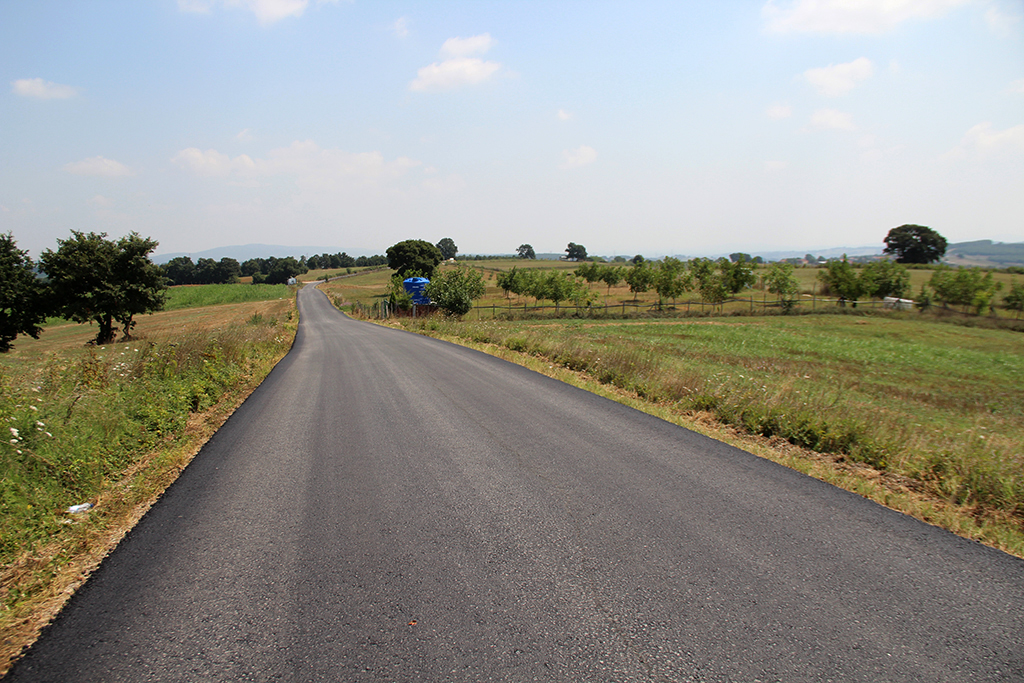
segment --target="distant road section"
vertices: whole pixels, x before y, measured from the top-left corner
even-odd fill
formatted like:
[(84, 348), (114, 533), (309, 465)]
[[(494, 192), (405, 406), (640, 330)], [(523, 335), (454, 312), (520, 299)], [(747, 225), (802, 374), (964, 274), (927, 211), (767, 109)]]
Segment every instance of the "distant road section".
[(851, 681), (1024, 681), (1024, 562), (942, 531), (721, 443), (472, 350), (346, 318), (309, 286), (299, 294), (300, 328), (294, 349), (206, 446), (174, 485), (85, 585), (6, 680), (15, 681)]

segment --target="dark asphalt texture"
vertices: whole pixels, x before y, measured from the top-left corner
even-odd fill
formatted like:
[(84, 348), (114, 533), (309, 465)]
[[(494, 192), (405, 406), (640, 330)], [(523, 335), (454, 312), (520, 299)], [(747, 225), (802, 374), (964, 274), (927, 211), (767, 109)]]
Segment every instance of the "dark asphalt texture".
[(672, 681), (1024, 681), (1024, 561), (955, 536), (728, 446), (476, 351), (343, 317), (314, 289), (299, 293), (301, 324), (294, 348), (84, 586), (5, 681)]

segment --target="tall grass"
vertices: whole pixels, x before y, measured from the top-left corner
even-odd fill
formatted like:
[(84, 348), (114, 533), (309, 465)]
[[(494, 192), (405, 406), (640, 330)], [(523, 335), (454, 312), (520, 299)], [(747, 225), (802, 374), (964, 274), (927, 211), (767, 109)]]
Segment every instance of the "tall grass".
[[(254, 314), (248, 322), (215, 329), (195, 328), (158, 343), (138, 341), (53, 353), (41, 362), (0, 362), (0, 551), (0, 669), (45, 621), (39, 611), (67, 592), (63, 567), (77, 567), (75, 577), (88, 570), (88, 562), (105, 549), (106, 538), (127, 522), (134, 507), (148, 502), (173, 480), (175, 472), (188, 461), (190, 445), (216, 427), (197, 427), (190, 419), (210, 409), (224, 411), (259, 382), (288, 349), (294, 336), (294, 324), (281, 325), (276, 317)], [(99, 504), (86, 514), (72, 514), (67, 508), (84, 503)]]

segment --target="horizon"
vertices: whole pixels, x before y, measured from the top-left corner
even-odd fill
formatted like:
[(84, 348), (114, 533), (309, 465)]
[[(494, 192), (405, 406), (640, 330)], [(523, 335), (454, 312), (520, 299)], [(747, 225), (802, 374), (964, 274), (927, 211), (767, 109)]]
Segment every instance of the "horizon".
[(814, 252), (877, 244), (897, 225), (928, 225), (952, 243), (975, 241), (1024, 242), (1024, 7), (1013, 0), (773, 0), (707, 4), (648, 1), (626, 5), (559, 2), (481, 3), (467, 1), (378, 3), (331, 0), (185, 0), (101, 5), (42, 1), (0, 4), (0, 120), (0, 228), (35, 258), (75, 230), (120, 237), (132, 231), (157, 240), (163, 253), (203, 252), (230, 243), (348, 244), (350, 253), (425, 235), (431, 243), (448, 236), (467, 254), (511, 253), (527, 242), (539, 253), (560, 253), (572, 241), (600, 255)]

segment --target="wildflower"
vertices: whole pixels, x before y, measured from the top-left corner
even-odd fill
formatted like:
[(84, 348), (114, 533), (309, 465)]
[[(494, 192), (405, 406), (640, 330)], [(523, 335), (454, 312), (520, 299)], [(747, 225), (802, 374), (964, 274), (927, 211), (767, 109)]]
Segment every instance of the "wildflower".
[(19, 438), (19, 431), (18, 429), (14, 427), (10, 427), (9, 429), (11, 433), (15, 438)]
[(36, 426), (39, 427), (45, 427), (45, 424), (41, 421), (36, 421)]
[(36, 406), (32, 405), (29, 406), (30, 410), (37, 411), (38, 409)]
[(18, 439), (16, 438), (10, 440), (10, 443), (15, 445), (18, 443)]
[(51, 433), (47, 431), (48, 432), (44, 432), (46, 436), (52, 438), (52, 434)]

